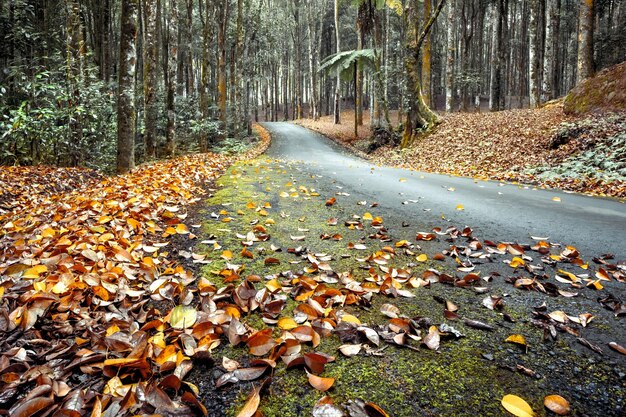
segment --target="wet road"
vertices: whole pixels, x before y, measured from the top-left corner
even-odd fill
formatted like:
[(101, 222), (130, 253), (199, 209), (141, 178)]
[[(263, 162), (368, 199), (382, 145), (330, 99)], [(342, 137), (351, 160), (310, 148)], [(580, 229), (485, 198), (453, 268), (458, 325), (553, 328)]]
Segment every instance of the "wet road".
[(264, 123), (265, 127), (272, 133), (272, 143), (267, 156), (284, 160), (302, 162), (301, 169), (311, 174), (327, 178), (334, 184), (338, 192), (350, 194), (351, 199), (375, 202), (391, 217), (425, 228), (439, 226), (446, 220), (457, 226), (469, 226), (482, 238), (497, 241), (531, 242), (531, 236), (548, 237), (550, 241), (575, 246), (585, 258), (611, 253), (619, 260), (626, 260), (626, 204), (614, 200), (590, 197), (553, 190), (539, 190), (528, 187), (433, 174), (376, 166), (351, 154), (325, 137), (299, 126), (288, 123)]

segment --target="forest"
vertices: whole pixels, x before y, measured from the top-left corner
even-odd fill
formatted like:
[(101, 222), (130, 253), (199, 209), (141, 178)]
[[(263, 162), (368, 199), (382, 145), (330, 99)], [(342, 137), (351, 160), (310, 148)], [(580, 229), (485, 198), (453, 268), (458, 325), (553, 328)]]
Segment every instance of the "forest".
[[(625, 39), (626, 7), (621, 1), (533, 0), (453, 0), (445, 1), (355, 0), (351, 1), (299, 0), (175, 1), (10, 0), (0, 2), (0, 31), (2, 37), (0, 87), (0, 143), (2, 164), (80, 166), (124, 173), (140, 162), (182, 153), (244, 146), (251, 122), (313, 118), (334, 113), (335, 123), (362, 125), (364, 116), (385, 129), (390, 128), (389, 111), (397, 112), (393, 128), (405, 132), (403, 146), (437, 119), (430, 109), (451, 112), (535, 107), (566, 94), (573, 86), (596, 71), (626, 60)], [(340, 110), (357, 109), (349, 120), (340, 120)]]
[(626, 408), (626, 245), (626, 0), (0, 0), (0, 415), (15, 417), (221, 416), (236, 417), (575, 416), (624, 417)]

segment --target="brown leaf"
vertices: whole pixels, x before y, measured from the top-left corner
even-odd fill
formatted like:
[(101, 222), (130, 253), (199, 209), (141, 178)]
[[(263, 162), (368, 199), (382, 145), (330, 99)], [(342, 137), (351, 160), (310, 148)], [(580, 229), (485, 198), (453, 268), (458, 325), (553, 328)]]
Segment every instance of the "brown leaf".
[(333, 385), (335, 381), (335, 378), (323, 378), (310, 373), (307, 370), (308, 380), (311, 386), (320, 391), (324, 392), (330, 389)]

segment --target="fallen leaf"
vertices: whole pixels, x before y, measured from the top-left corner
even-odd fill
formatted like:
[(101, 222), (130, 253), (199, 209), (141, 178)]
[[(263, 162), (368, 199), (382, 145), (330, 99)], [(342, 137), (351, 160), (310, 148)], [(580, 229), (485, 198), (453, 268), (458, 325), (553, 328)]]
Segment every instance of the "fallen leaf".
[(502, 406), (509, 412), (514, 415), (518, 417), (532, 417), (535, 415), (532, 409), (528, 403), (524, 400), (518, 396), (509, 394), (504, 396), (501, 401)]
[(567, 415), (570, 411), (570, 404), (566, 399), (559, 395), (549, 395), (544, 398), (544, 404), (546, 408), (555, 413), (559, 415)]
[(320, 377), (311, 373), (310, 374), (307, 370), (308, 380), (311, 386), (320, 391), (324, 392), (330, 389), (333, 385), (335, 381), (335, 378), (326, 378)]
[(198, 313), (196, 309), (192, 307), (179, 305), (173, 309), (170, 314), (170, 319), (169, 321), (171, 326), (176, 329), (183, 329), (188, 328), (194, 325), (197, 319)]

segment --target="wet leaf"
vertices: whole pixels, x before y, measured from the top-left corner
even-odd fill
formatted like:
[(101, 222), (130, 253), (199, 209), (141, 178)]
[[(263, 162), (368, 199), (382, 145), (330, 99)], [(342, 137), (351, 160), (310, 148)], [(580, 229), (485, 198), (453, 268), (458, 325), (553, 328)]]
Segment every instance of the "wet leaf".
[(178, 329), (185, 329), (193, 326), (197, 320), (198, 314), (196, 308), (185, 306), (180, 305), (172, 309), (170, 316), (170, 324), (173, 328)]
[(248, 400), (242, 409), (237, 415), (237, 417), (253, 417), (257, 410), (260, 403), (260, 388), (253, 388)]
[(506, 338), (504, 342), (513, 343), (526, 347), (525, 348), (529, 347), (528, 346), (526, 340), (524, 336), (520, 334), (513, 334)]
[(320, 377), (311, 373), (307, 372), (309, 382), (312, 387), (320, 391), (324, 392), (330, 389), (333, 385), (335, 381), (335, 378), (326, 378)]
[(359, 354), (362, 348), (362, 344), (345, 344), (340, 346), (339, 345), (338, 350), (344, 355), (349, 357), (354, 356)]
[(36, 398), (32, 398), (25, 401), (15, 408), (14, 408), (10, 414), (13, 417), (28, 417), (32, 416), (36, 414), (40, 411), (54, 404), (54, 400), (50, 398), (42, 397), (38, 397)]
[(564, 398), (559, 395), (549, 395), (544, 398), (544, 404), (546, 408), (555, 413), (559, 415), (567, 415), (570, 411), (570, 405), (568, 401)]
[(514, 415), (518, 417), (532, 417), (535, 415), (532, 409), (528, 403), (524, 400), (518, 396), (509, 394), (504, 396), (501, 401), (502, 406), (509, 412)]
[(435, 326), (431, 326), (427, 335), (424, 337), (423, 342), (429, 349), (434, 350), (438, 350), (440, 346), (440, 337), (438, 328)]

